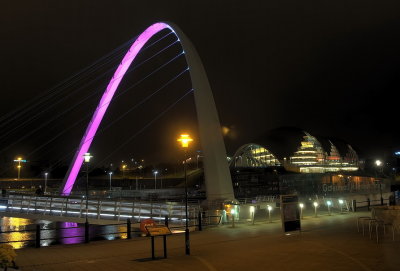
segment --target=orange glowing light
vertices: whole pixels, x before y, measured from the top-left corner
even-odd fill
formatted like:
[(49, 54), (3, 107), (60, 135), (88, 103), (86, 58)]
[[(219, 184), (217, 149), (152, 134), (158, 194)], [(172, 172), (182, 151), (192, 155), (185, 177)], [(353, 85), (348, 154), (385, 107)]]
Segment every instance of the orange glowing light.
[(176, 140), (179, 142), (181, 142), (182, 147), (184, 148), (188, 148), (189, 146), (189, 142), (191, 142), (194, 140), (187, 134), (181, 134), (179, 139)]

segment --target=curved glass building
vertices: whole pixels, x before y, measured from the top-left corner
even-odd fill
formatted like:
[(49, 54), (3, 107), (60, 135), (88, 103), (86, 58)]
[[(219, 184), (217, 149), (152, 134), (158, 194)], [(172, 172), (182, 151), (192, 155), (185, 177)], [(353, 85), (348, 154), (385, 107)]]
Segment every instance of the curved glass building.
[(230, 160), (230, 164), (231, 168), (262, 168), (283, 166), (287, 171), (303, 173), (318, 173), (348, 171), (357, 171), (359, 168), (359, 161), (358, 156), (354, 149), (348, 144), (341, 142), (340, 147), (335, 145), (334, 140), (325, 138), (318, 138), (305, 131), (296, 131), (296, 134), (290, 133), (282, 133), (281, 137), (274, 135), (259, 140), (264, 143), (251, 143), (241, 146)]

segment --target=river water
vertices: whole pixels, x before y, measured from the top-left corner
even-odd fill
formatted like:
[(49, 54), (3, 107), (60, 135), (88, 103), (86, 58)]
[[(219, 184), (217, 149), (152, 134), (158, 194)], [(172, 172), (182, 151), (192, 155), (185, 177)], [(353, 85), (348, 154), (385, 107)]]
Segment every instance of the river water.
[[(35, 246), (35, 231), (37, 223), (41, 225), (41, 246), (46, 246), (60, 244), (76, 244), (84, 242), (84, 223), (66, 222), (57, 222), (45, 220), (40, 220), (12, 217), (0, 217), (1, 234), (0, 235), (0, 242), (7, 242), (13, 246), (16, 249)], [(101, 240), (127, 239), (126, 228), (126, 224), (121, 223), (121, 225), (90, 225), (89, 231), (90, 241)], [(24, 231), (26, 230), (33, 230), (31, 231)]]

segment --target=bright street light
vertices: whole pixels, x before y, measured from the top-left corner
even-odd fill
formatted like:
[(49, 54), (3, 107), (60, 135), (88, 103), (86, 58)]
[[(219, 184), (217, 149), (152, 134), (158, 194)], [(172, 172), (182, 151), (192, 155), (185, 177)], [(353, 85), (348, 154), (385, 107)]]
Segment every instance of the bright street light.
[(235, 220), (235, 216), (236, 210), (235, 212), (234, 206), (233, 206), (230, 211), (231, 216), (232, 220), (232, 226), (234, 229), (235, 226), (235, 222), (234, 224)]
[(331, 214), (330, 206), (332, 205), (332, 203), (329, 199), (326, 203), (328, 207), (328, 212), (330, 216)]
[(250, 206), (250, 210), (252, 222), (253, 226), (254, 224), (255, 211), (255, 207), (254, 206)]
[(88, 201), (89, 193), (88, 189), (89, 183), (89, 174), (88, 169), (90, 160), (93, 156), (90, 155), (90, 153), (85, 153), (83, 157), (84, 157), (84, 161), (86, 164), (86, 214), (85, 219), (86, 217), (86, 224), (88, 221)]
[(340, 213), (344, 212), (343, 211), (343, 205), (344, 201), (341, 199), (338, 200), (340, 207)]
[(45, 189), (44, 187), (44, 193), (48, 192), (47, 191), (47, 184), (48, 172), (46, 172), (44, 173), (45, 179), (45, 187), (44, 185)]
[(313, 203), (315, 210), (315, 217), (317, 217), (317, 211), (318, 203), (317, 202), (313, 202)]
[(155, 185), (154, 188), (156, 191), (156, 182), (157, 178), (156, 180), (158, 172), (156, 169), (154, 172), (153, 170), (154, 177), (154, 181)]
[(186, 223), (185, 232), (185, 251), (186, 255), (190, 255), (190, 241), (189, 237), (188, 218), (188, 198), (187, 177), (187, 150), (189, 146), (189, 143), (193, 141), (193, 139), (187, 134), (181, 134), (177, 141), (181, 143), (181, 145), (184, 150), (184, 169), (185, 189), (185, 219)]
[(18, 172), (17, 179), (20, 179), (20, 175), (21, 167), (22, 169), (21, 163), (25, 163), (28, 162), (20, 157), (18, 157), (18, 158), (13, 161), (17, 163), (18, 163), (17, 168)]
[[(383, 205), (382, 187), (381, 186), (382, 181), (381, 180), (377, 180), (378, 174), (378, 170), (374, 171), (376, 172), (376, 178), (375, 178), (378, 183), (379, 183), (380, 195), (381, 205)], [(380, 160), (376, 160), (375, 163), (377, 167), (377, 168), (381, 167), (382, 163)]]
[(123, 179), (125, 179), (125, 170), (127, 166), (126, 164), (123, 164), (122, 167)]
[(300, 211), (300, 218), (303, 219), (303, 212), (304, 204), (303, 203), (299, 203)]
[(269, 218), (269, 223), (273, 222), (271, 220), (271, 214), (272, 206), (269, 205), (267, 206)]
[(90, 153), (85, 153), (83, 157), (86, 164), (86, 206), (85, 225), (85, 243), (88, 243), (89, 241), (89, 231), (88, 214), (88, 206), (89, 188), (89, 164), (90, 160), (93, 156), (90, 155)]
[(109, 189), (111, 192), (112, 188), (112, 178), (113, 172), (109, 172), (108, 175), (109, 173), (109, 181), (110, 189)]

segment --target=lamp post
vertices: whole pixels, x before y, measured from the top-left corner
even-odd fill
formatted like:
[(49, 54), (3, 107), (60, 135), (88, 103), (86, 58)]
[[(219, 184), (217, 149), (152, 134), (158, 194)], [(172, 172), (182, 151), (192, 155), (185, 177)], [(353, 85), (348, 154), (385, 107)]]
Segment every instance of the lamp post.
[(317, 217), (317, 211), (318, 203), (317, 202), (313, 202), (313, 203), (315, 210), (315, 217)]
[(340, 213), (343, 213), (343, 205), (344, 201), (341, 199), (338, 200), (340, 207)]
[(255, 211), (255, 207), (254, 206), (250, 206), (250, 210), (252, 222), (253, 226), (254, 225)]
[[(377, 180), (379, 184), (380, 196), (381, 205), (383, 205), (383, 198), (382, 193), (381, 180), (378, 181), (377, 179), (378, 175), (378, 169), (376, 171), (376, 182)], [(383, 164), (382, 163), (380, 160), (376, 160), (375, 163), (377, 167), (377, 168), (381, 168), (379, 167)]]
[(232, 228), (236, 227), (235, 226), (235, 213), (236, 213), (234, 208), (236, 207), (234, 206), (233, 206), (230, 211), (231, 216), (232, 220)]
[(326, 203), (328, 208), (328, 214), (331, 215), (331, 212), (330, 207), (332, 204), (332, 203), (329, 199)]
[(45, 179), (45, 187), (44, 185), (45, 189), (44, 187), (44, 193), (48, 192), (47, 191), (47, 184), (48, 172), (46, 172), (44, 173)]
[(154, 181), (155, 185), (154, 188), (156, 191), (156, 183), (158, 171), (156, 169), (154, 172), (153, 170), (154, 177)]
[(303, 212), (304, 204), (302, 203), (299, 204), (300, 210), (300, 219), (303, 219)]
[(109, 187), (110, 185), (109, 189), (111, 192), (112, 188), (112, 178), (113, 172), (109, 172), (108, 175), (109, 173)]
[(122, 168), (123, 179), (125, 179), (125, 170), (127, 166), (124, 164), (123, 163)]
[(21, 163), (25, 163), (28, 162), (20, 157), (18, 157), (18, 158), (13, 161), (17, 163), (18, 163), (17, 168), (18, 173), (17, 177), (18, 181), (20, 179), (20, 175), (21, 167), (22, 169)]
[(85, 222), (87, 225), (88, 221), (88, 206), (89, 188), (89, 176), (88, 172), (90, 159), (94, 156), (89, 155), (91, 154), (89, 153), (85, 153), (83, 157), (84, 157), (84, 161), (86, 165), (86, 211)]
[(185, 249), (186, 255), (190, 255), (190, 241), (189, 237), (188, 218), (188, 198), (187, 177), (187, 150), (189, 146), (189, 143), (193, 141), (193, 139), (187, 134), (181, 134), (179, 139), (176, 140), (181, 143), (181, 145), (184, 150), (184, 169), (185, 189), (185, 220), (186, 224), (185, 231)]
[(273, 222), (272, 221), (271, 218), (271, 214), (272, 206), (268, 205), (267, 208), (268, 209), (269, 223)]

